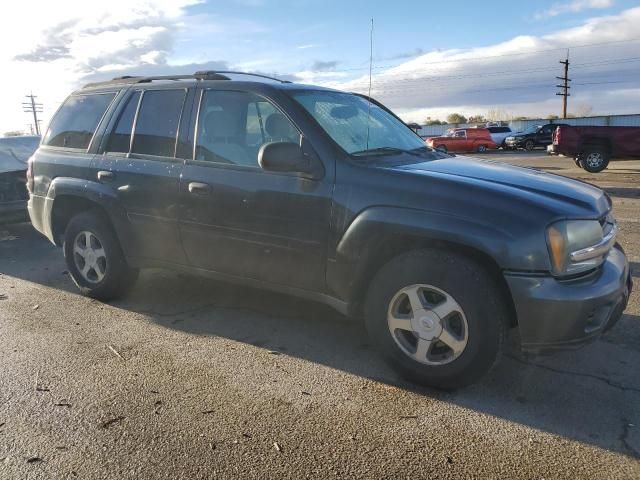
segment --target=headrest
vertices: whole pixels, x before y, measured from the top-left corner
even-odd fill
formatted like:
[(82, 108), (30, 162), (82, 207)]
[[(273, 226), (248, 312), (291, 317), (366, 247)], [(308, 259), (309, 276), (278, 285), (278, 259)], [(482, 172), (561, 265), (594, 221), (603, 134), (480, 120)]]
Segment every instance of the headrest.
[(289, 121), (283, 114), (279, 113), (272, 113), (267, 119), (265, 123), (265, 127), (266, 131), (270, 137), (280, 139), (290, 138), (291, 134), (291, 125)]

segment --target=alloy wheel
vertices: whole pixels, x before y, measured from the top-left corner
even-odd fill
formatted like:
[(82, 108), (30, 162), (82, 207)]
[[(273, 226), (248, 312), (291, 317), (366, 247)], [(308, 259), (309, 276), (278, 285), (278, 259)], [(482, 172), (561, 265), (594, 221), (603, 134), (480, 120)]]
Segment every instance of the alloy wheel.
[(450, 294), (434, 286), (422, 284), (415, 284), (403, 288), (394, 295), (389, 305), (387, 316), (388, 328), (395, 342), (403, 353), (419, 363), (437, 366), (446, 364), (455, 360), (465, 351), (468, 341), (468, 325), (466, 317), (462, 308)]
[(73, 244), (73, 257), (75, 266), (82, 277), (88, 282), (94, 284), (101, 282), (106, 274), (107, 266), (107, 260), (104, 248), (100, 240), (94, 233), (87, 231), (81, 231), (75, 238)]

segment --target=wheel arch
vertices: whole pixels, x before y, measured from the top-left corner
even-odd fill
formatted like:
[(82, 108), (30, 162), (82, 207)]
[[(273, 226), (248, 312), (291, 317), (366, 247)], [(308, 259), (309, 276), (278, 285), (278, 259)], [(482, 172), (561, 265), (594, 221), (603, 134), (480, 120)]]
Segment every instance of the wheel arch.
[[(425, 249), (436, 249), (454, 252), (472, 260), (486, 270), (494, 281), (499, 293), (503, 298), (513, 325), (517, 325), (516, 311), (509, 288), (504, 278), (503, 271), (496, 258), (501, 258), (500, 253), (505, 253), (506, 236), (498, 230), (487, 231), (460, 219), (436, 218), (431, 224), (438, 225), (438, 229), (430, 231), (423, 226), (430, 223), (418, 212), (401, 209), (379, 207), (368, 213), (370, 218), (365, 220), (361, 218), (350, 226), (337, 247), (337, 263), (343, 265), (342, 276), (348, 278), (347, 284), (343, 285), (328, 273), (328, 283), (341, 286), (346, 292), (352, 313), (356, 315), (360, 314), (366, 293), (372, 280), (378, 271), (387, 263), (398, 256), (414, 250)], [(393, 218), (394, 222), (381, 225), (373, 219)], [(402, 222), (419, 219), (423, 222), (410, 224)], [(402, 219), (402, 213), (409, 215)]]
[(47, 205), (45, 209), (45, 216), (48, 229), (50, 234), (49, 238), (58, 246), (62, 245), (61, 239), (70, 220), (79, 213), (92, 210), (98, 212), (111, 226), (125, 254), (129, 252), (130, 238), (130, 228), (126, 213), (113, 190), (101, 184), (72, 178), (57, 178), (52, 183), (47, 198)]
[(354, 286), (353, 299), (356, 310), (359, 314), (369, 287), (377, 272), (387, 263), (397, 257), (411, 251), (425, 249), (440, 250), (455, 253), (467, 258), (478, 264), (489, 274), (500, 294), (508, 311), (511, 326), (517, 326), (517, 315), (511, 294), (500, 267), (490, 255), (476, 247), (453, 241), (423, 237), (416, 235), (406, 235), (386, 239), (379, 247), (372, 251), (356, 278)]

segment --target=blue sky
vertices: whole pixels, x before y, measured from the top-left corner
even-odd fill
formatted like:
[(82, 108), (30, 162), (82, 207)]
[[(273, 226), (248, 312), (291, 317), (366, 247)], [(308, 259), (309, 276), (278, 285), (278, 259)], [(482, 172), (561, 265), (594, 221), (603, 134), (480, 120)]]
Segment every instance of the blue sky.
[(0, 31), (0, 69), (13, 72), (0, 89), (0, 132), (25, 128), (29, 120), (21, 111), (22, 96), (33, 90), (44, 104), (45, 123), (69, 92), (90, 81), (126, 74), (190, 73), (199, 69), (235, 69), (276, 74), (293, 80), (361, 92), (367, 92), (370, 18), (374, 18), (374, 58), (373, 95), (409, 121), (443, 118), (454, 110), (466, 115), (498, 112), (500, 116), (544, 116), (560, 112), (560, 99), (555, 94), (555, 76), (561, 73), (559, 62), (570, 46), (572, 88), (569, 111), (576, 113), (640, 113), (640, 0), (582, 0), (459, 2), (292, 0), (58, 0), (54, 2), (22, 0), (3, 7), (3, 27)]
[[(194, 15), (210, 15), (222, 22), (241, 27), (244, 22), (247, 30), (243, 32), (241, 28), (215, 37), (216, 41), (184, 43), (184, 48), (176, 54), (176, 59), (195, 59), (199, 60), (222, 59), (251, 64), (268, 60), (264, 65), (285, 73), (307, 69), (316, 62), (337, 62), (342, 69), (368, 66), (370, 18), (374, 18), (374, 61), (389, 64), (414, 53), (437, 49), (468, 48), (502, 42), (520, 35), (543, 35), (582, 24), (588, 18), (618, 13), (632, 7), (640, 5), (638, 1), (609, 1), (581, 2), (543, 1), (529, 2), (496, 0), (489, 2), (465, 1), (456, 2), (436, 1), (341, 1), (335, 0), (315, 1), (305, 0), (291, 1), (231, 0), (223, 2), (209, 2), (191, 7), (187, 11)], [(555, 6), (572, 4), (585, 4), (582, 9), (545, 17), (544, 12)], [(224, 37), (228, 34), (233, 41), (227, 42)], [(590, 9), (589, 4), (603, 7)]]

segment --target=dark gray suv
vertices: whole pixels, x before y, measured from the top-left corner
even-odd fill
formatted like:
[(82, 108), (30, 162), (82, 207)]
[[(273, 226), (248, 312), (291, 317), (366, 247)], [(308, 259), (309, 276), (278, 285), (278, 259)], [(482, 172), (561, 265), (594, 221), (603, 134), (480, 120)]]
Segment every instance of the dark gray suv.
[(193, 75), (170, 77), (129, 77), (87, 86), (69, 97), (56, 114), (28, 169), (29, 211), (34, 227), (63, 249), (70, 274), (83, 293), (106, 301), (119, 295), (133, 284), (141, 267), (166, 267), (321, 301), (348, 315), (364, 317), (372, 339), (398, 372), (416, 381), (445, 389), (474, 382), (496, 362), (510, 328), (518, 329), (523, 349), (538, 350), (578, 345), (595, 338), (621, 318), (632, 286), (627, 260), (616, 240), (617, 226), (611, 212), (611, 201), (600, 189), (579, 181), (494, 162), (450, 156), (428, 149), (417, 135), (381, 104), (360, 95), (226, 72), (200, 72)]

